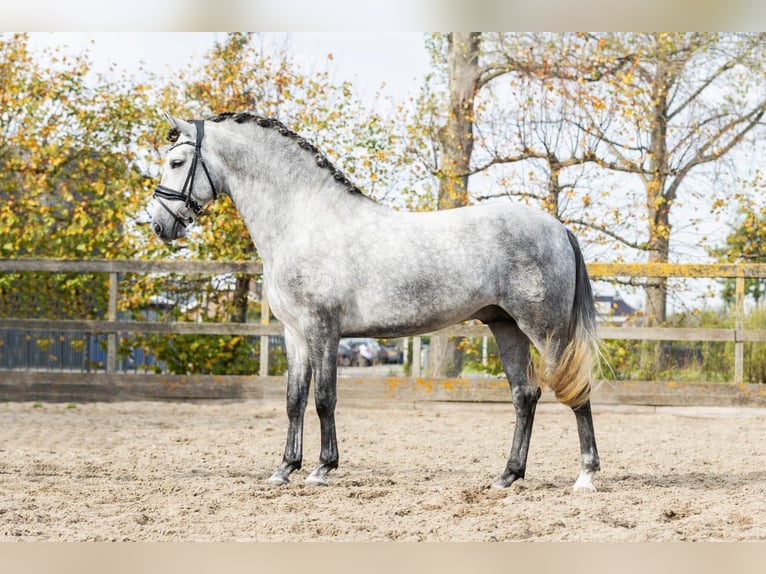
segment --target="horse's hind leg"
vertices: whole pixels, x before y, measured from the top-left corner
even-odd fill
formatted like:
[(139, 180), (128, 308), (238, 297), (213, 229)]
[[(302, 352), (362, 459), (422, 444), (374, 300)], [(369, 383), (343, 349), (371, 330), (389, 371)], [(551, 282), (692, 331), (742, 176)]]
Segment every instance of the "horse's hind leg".
[(593, 474), (600, 469), (600, 462), (595, 439), (592, 417), (590, 399), (581, 406), (574, 410), (577, 424), (581, 453), (581, 472), (573, 487), (575, 491), (596, 491), (592, 478)]
[(489, 324), (497, 343), (500, 358), (510, 385), (516, 418), (510, 454), (505, 471), (492, 486), (496, 488), (507, 488), (515, 481), (525, 476), (526, 464), (537, 401), (541, 394), (540, 388), (528, 379), (528, 368), (530, 357), (530, 341), (514, 321), (503, 321)]
[[(575, 491), (596, 491), (592, 479), (593, 475), (600, 469), (600, 461), (596, 445), (590, 400), (588, 399), (582, 405), (572, 408), (576, 419), (581, 455), (581, 472), (573, 487)], [(567, 360), (561, 358), (567, 351), (558, 351), (564, 347), (561, 338), (549, 338), (544, 346), (538, 340), (538, 347), (546, 356), (546, 377), (559, 376), (567, 376), (567, 373), (562, 373), (558, 362), (564, 360), (566, 364), (570, 364)], [(562, 381), (549, 380), (548, 385), (554, 385)]]
[(301, 468), (302, 462), (302, 451), (304, 415), (306, 409), (312, 372), (306, 343), (302, 336), (296, 333), (292, 329), (285, 327), (285, 340), (287, 355), (288, 371), (287, 394), (287, 413), (289, 422), (287, 439), (282, 463), (268, 480), (269, 484), (280, 485), (289, 483), (289, 476), (293, 471)]
[[(600, 462), (596, 444), (590, 400), (588, 399), (582, 405), (572, 408), (576, 419), (581, 455), (581, 472), (573, 487), (574, 491), (596, 491), (592, 478), (600, 468)], [(561, 358), (561, 353), (552, 352), (547, 357), (547, 373), (554, 373), (559, 371), (556, 367), (558, 362)], [(548, 347), (554, 349), (559, 348), (559, 339), (548, 339)], [(553, 385), (556, 381), (549, 381)]]

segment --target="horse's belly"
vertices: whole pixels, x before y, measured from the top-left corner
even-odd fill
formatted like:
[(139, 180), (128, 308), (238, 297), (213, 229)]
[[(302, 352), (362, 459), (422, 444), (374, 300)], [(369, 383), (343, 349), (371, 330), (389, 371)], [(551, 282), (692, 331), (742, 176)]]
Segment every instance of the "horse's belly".
[(474, 317), (480, 309), (493, 303), (485, 298), (466, 296), (445, 298), (444, 293), (422, 292), (413, 297), (399, 298), (394, 296), (384, 297), (357, 297), (343, 306), (341, 321), (341, 328), (344, 336), (364, 336), (384, 338), (392, 338), (422, 334), (437, 330)]

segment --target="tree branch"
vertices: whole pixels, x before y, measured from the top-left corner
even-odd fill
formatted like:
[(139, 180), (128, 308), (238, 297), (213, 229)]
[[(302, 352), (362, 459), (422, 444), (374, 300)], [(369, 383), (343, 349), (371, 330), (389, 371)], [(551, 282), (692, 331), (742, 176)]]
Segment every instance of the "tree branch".
[(701, 93), (715, 81), (719, 77), (729, 70), (733, 68), (736, 63), (736, 60), (730, 60), (718, 68), (715, 73), (710, 76), (690, 95), (673, 111), (668, 110), (667, 115), (668, 122), (699, 97)]
[[(697, 151), (696, 155), (681, 168), (671, 173), (674, 177), (672, 182), (663, 194), (667, 200), (674, 201), (677, 195), (677, 191), (682, 181), (691, 170), (699, 165), (716, 160), (726, 154), (742, 140), (746, 134), (759, 124), (760, 120), (766, 112), (766, 101), (763, 101), (748, 114), (734, 118)], [(710, 153), (704, 153), (709, 149), (726, 134), (744, 122), (746, 122), (745, 126), (735, 134), (725, 145)]]
[(601, 233), (611, 238), (628, 247), (642, 251), (649, 251), (651, 250), (646, 242), (632, 242), (606, 227), (595, 223), (580, 219), (569, 218), (565, 218), (564, 223), (568, 225), (571, 224), (577, 225), (591, 229)]
[(478, 201), (483, 201), (491, 199), (506, 198), (517, 197), (537, 200), (538, 201), (543, 201), (544, 197), (537, 194), (526, 192), (501, 192), (492, 194), (480, 195), (472, 194), (472, 197)]

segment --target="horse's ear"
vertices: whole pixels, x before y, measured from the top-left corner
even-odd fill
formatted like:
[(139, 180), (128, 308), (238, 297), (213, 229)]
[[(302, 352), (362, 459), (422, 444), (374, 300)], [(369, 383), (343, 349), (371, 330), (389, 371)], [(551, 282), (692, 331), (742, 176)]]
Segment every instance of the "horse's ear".
[(171, 128), (177, 130), (181, 134), (191, 137), (194, 137), (195, 133), (194, 126), (190, 123), (179, 119), (166, 112), (162, 112), (164, 116), (171, 126)]

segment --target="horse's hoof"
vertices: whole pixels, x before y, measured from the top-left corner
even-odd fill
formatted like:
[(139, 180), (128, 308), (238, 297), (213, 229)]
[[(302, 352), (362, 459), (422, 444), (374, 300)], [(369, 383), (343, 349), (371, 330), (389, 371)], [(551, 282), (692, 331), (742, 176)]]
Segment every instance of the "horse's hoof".
[(578, 493), (582, 493), (597, 492), (592, 480), (592, 474), (587, 472), (582, 472), (573, 486), (573, 491)]
[(328, 486), (329, 484), (327, 478), (326, 473), (320, 472), (315, 469), (305, 480), (305, 484), (311, 486)]
[(504, 490), (510, 488), (520, 477), (513, 475), (507, 476), (502, 476), (494, 482), (491, 486), (492, 489), (500, 490)]
[(289, 478), (279, 473), (274, 473), (267, 481), (268, 484), (276, 486), (281, 486), (289, 484)]
[(329, 484), (326, 478), (320, 476), (316, 476), (310, 475), (305, 480), (305, 484), (311, 486), (315, 486), (319, 487), (328, 486)]
[(587, 485), (579, 485), (575, 484), (573, 487), (573, 492), (578, 493), (588, 493), (597, 492), (597, 490), (593, 484)]
[(325, 479), (317, 477), (311, 478), (313, 477), (308, 477), (305, 479), (305, 483), (307, 486), (318, 487), (324, 487), (329, 486), (329, 482)]

